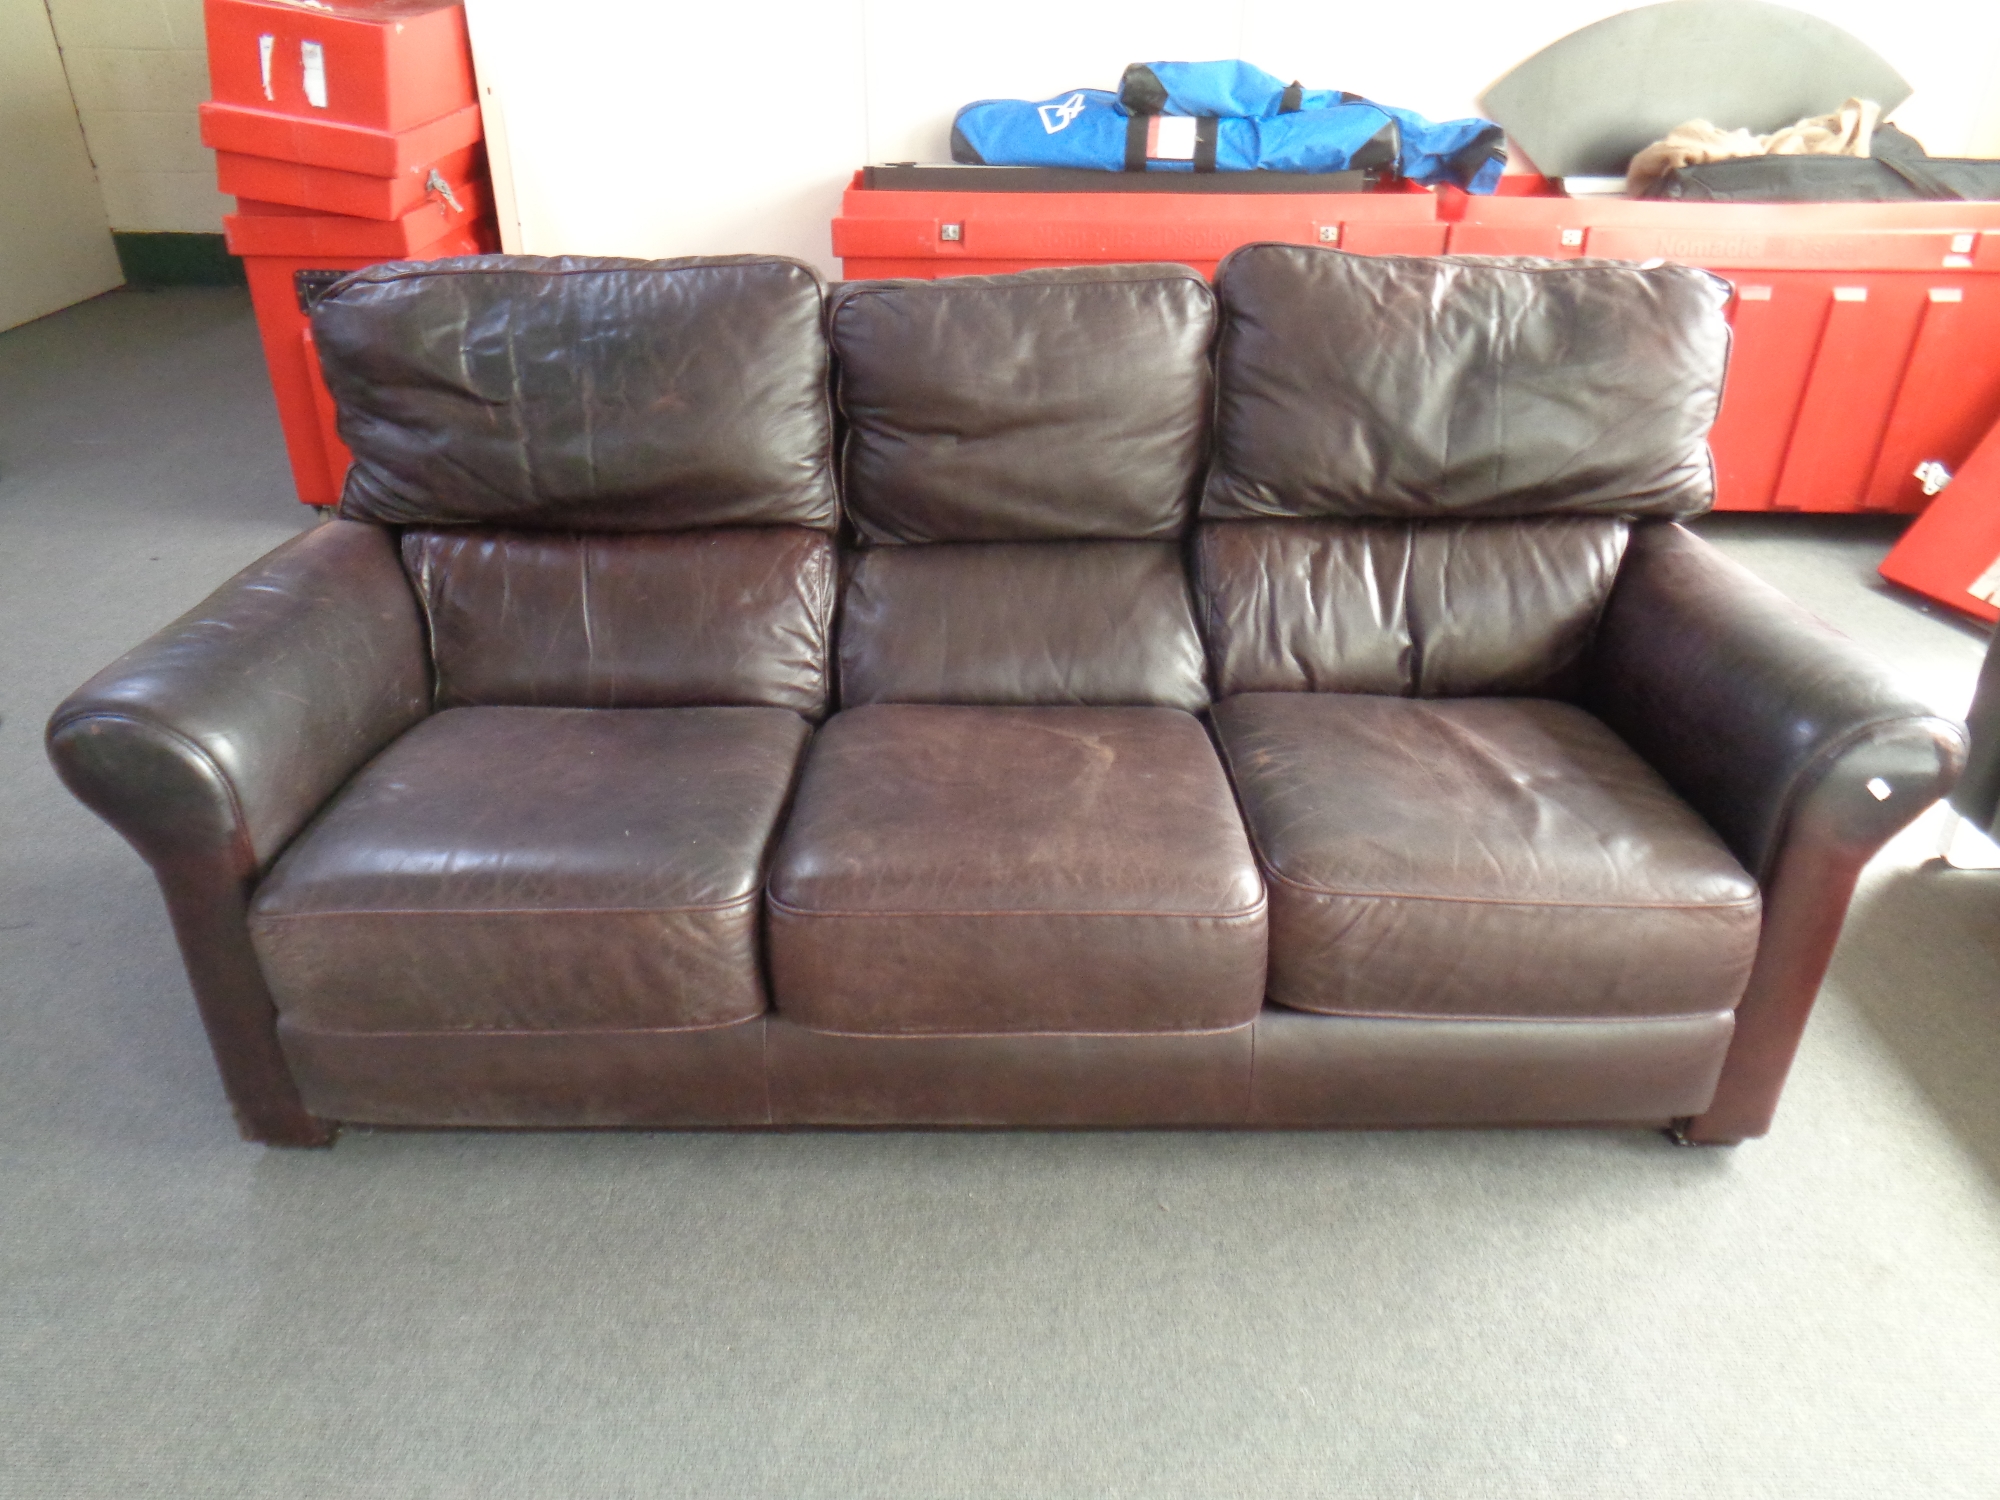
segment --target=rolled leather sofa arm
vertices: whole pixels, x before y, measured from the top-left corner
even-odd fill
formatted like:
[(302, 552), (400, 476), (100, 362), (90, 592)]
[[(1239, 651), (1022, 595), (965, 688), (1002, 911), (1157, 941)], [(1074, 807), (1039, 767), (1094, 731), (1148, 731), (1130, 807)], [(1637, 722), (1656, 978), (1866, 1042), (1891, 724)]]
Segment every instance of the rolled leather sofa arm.
[(46, 732), (49, 755), (69, 790), (126, 838), (151, 866), (162, 889), (207, 1033), (242, 1134), (281, 1144), (318, 1144), (330, 1138), (326, 1127), (304, 1111), (276, 1042), (274, 1009), (247, 937), (247, 905), (256, 880), (290, 839), (359, 765), (428, 712), (429, 670), (417, 605), (388, 533), (371, 525), (337, 520), (304, 533), (245, 569), (199, 605), (84, 684), (54, 712)]
[(1764, 890), (1764, 918), (1757, 959), (1738, 1012), (1735, 1038), (1712, 1106), (1680, 1129), (1684, 1139), (1725, 1143), (1765, 1133), (1834, 947), (1859, 873), (1886, 841), (1952, 788), (1966, 758), (1965, 730), (1904, 693), (1883, 664), (1688, 531), (1664, 522), (1636, 528), (1595, 642), (1586, 704), (1652, 765), (1720, 834)]

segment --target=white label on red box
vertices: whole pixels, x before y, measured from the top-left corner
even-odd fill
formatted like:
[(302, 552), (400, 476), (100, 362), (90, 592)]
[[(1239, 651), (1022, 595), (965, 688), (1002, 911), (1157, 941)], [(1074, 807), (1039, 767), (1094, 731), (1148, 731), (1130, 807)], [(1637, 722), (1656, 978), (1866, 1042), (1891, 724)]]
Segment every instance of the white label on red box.
[(300, 43), (303, 88), (309, 104), (322, 110), (328, 107), (327, 80), (323, 45), (318, 42), (307, 40)]

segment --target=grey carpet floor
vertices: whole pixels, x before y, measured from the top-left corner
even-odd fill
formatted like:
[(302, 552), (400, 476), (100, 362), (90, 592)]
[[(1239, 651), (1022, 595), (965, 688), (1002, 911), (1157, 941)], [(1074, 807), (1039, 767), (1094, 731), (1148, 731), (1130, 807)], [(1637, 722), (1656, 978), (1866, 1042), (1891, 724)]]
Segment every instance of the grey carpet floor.
[[(41, 723), (66, 690), (300, 526), (246, 302), (237, 292), (117, 293), (0, 337), (0, 1496), (877, 1497), (1998, 1497), (2000, 1480), (2000, 875), (1945, 872), (1927, 858), (1936, 823), (1914, 828), (1870, 869), (1772, 1137), (1734, 1150), (1679, 1150), (1646, 1133), (558, 1135), (349, 1133), (330, 1153), (269, 1152), (234, 1139), (151, 880), (133, 853), (64, 794), (40, 754)], [(1983, 647), (1979, 632), (1881, 586), (1871, 571), (1895, 530), (1878, 519), (1720, 518), (1707, 533), (1780, 586), (1897, 660), (1941, 706), (1961, 712)]]

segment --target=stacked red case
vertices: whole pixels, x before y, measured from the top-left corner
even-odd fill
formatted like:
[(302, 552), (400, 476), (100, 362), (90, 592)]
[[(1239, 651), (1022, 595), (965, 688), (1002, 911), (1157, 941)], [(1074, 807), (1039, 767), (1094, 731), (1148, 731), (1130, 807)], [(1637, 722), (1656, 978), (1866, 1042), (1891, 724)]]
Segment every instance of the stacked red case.
[(868, 186), (863, 173), (857, 173), (832, 224), (832, 245), (848, 279), (992, 274), (1044, 267), (1151, 261), (1180, 262), (1212, 275), (1219, 260), (1240, 245), (1266, 240), (1322, 244), (1370, 254), (1438, 254), (1444, 250), (1448, 227), (1437, 220), (1434, 201), (1428, 193), (1371, 192), (1227, 193), (1026, 192), (961, 189), (906, 191)]
[(1935, 500), (1903, 535), (1879, 568), (1881, 576), (1986, 622), (2000, 621), (2000, 422), (1995, 423)]
[(389, 259), (434, 259), (497, 249), (476, 87), (461, 0), (318, 0), (309, 6), (277, 0), (205, 0), (212, 99), (201, 107), (202, 142), (217, 151), (219, 186), (238, 198), (238, 210), (223, 221), (230, 251), (243, 256), (300, 500), (320, 507), (336, 504), (348, 462), (311, 344), (306, 298), (341, 273)]

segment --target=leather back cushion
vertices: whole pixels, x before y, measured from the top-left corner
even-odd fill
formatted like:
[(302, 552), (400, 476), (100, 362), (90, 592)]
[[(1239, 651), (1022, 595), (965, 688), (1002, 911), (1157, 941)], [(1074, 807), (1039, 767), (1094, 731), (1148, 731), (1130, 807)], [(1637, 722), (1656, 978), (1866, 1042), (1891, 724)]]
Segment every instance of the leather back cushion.
[(715, 530), (648, 536), (454, 530), (406, 531), (401, 542), (405, 566), (418, 594), (431, 637), (438, 706), (527, 705), (578, 707), (775, 705), (817, 718), (829, 704), (828, 662), (836, 567), (833, 543), (823, 532), (792, 527)]
[(1182, 536), (1192, 516), (1204, 456), (1212, 383), (1207, 358), (1215, 321), (1213, 294), (1199, 275), (1183, 267), (1153, 265), (1036, 271), (1007, 276), (850, 283), (837, 292), (829, 327), (839, 366), (838, 396), (849, 426), (844, 455), (848, 512), (864, 540), (880, 544), (1074, 538), (1164, 539)]
[(1584, 656), (1621, 562), (1629, 527), (1619, 518), (1556, 518), (1434, 523), (1261, 521), (1203, 524), (1196, 542), (1196, 572), (1218, 697), (1269, 691), (1339, 691), (1427, 697), (1505, 694), (1565, 697), (1577, 690)]
[(1310, 247), (1256, 244), (1231, 254), (1218, 273), (1225, 322), (1219, 343), (1216, 453), (1203, 496), (1208, 519), (1508, 516), (1554, 512), (1683, 518), (1708, 509), (1714, 484), (1706, 439), (1718, 408), (1729, 345), (1725, 283), (1705, 271), (1671, 265), (1357, 256)]
[(1197, 710), (1208, 704), (1203, 655), (1179, 547), (1171, 542), (990, 543), (868, 549), (850, 557), (840, 628), (841, 699), (844, 706), (881, 702), (1034, 705), (1155, 705)]
[(313, 337), (352, 457), (341, 514), (393, 524), (475, 523), (582, 530), (670, 530), (729, 524), (791, 524), (831, 529), (837, 520), (822, 283), (814, 270), (790, 260), (749, 256), (661, 261), (486, 256), (372, 267), (340, 282), (314, 308)]

